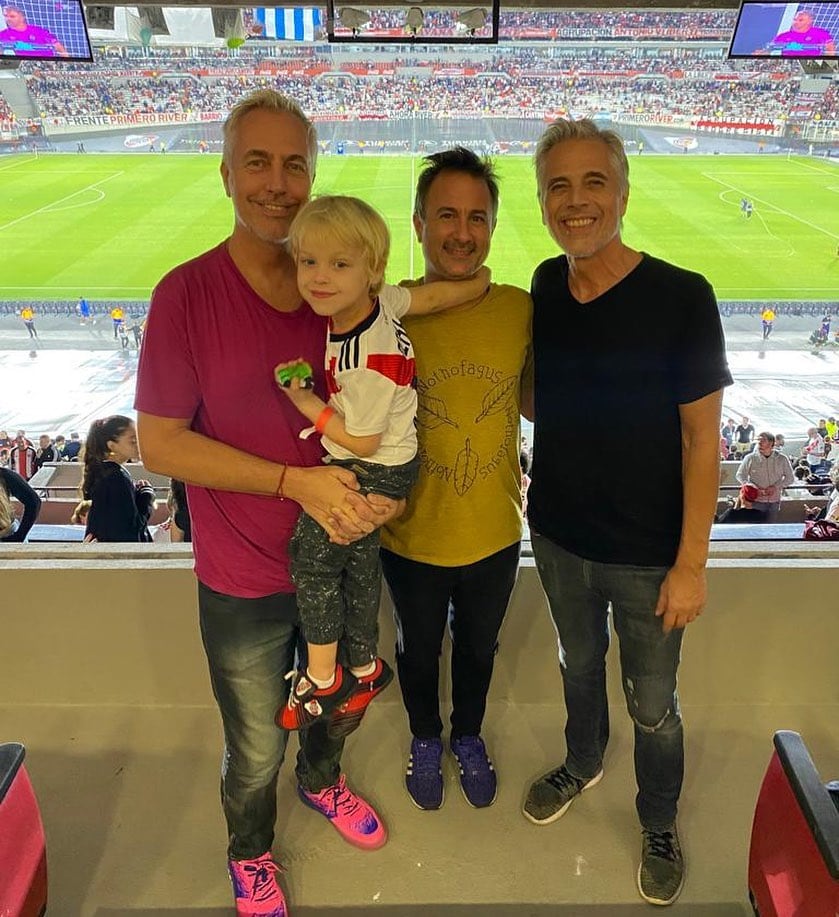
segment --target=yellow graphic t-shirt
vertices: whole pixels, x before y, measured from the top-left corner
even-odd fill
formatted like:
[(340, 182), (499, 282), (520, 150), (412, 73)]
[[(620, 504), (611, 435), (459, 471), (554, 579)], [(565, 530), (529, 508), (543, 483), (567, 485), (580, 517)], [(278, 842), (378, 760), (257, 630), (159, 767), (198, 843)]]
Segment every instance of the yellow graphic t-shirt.
[(403, 317), (402, 322), (414, 346), (417, 370), (419, 479), (410, 494), (405, 513), (382, 530), (382, 545), (397, 554), (416, 561), (441, 566), (458, 566), (474, 563), (520, 540), (522, 532), (520, 449), (520, 389), (522, 377), (532, 371), (531, 337), (532, 303), (528, 293), (516, 287), (494, 284), (479, 301), (432, 315)]

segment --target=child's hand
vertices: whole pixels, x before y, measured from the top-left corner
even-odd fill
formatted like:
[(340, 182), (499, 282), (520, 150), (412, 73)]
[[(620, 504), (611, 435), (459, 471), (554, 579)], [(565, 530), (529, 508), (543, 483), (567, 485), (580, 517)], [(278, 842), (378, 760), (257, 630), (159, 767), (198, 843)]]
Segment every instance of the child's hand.
[(312, 390), (314, 383), (312, 376), (312, 367), (304, 360), (299, 358), (285, 363), (278, 363), (274, 368), (274, 377), (281, 392), (286, 393), (296, 408), (306, 415), (306, 406), (311, 410), (318, 410), (322, 403), (320, 399)]
[(296, 359), (296, 360), (278, 364), (274, 369), (275, 379), (278, 385), (286, 388), (290, 387), (291, 383), (294, 379), (299, 380), (302, 388), (313, 388), (314, 384), (312, 366), (301, 358)]

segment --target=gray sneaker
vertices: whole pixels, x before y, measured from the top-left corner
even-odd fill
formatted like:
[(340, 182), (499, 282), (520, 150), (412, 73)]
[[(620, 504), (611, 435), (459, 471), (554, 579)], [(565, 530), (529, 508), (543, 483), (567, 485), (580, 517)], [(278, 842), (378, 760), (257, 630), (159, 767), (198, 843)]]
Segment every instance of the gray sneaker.
[(641, 897), (650, 904), (664, 906), (672, 904), (678, 898), (683, 886), (684, 878), (684, 861), (675, 824), (668, 829), (657, 831), (644, 829), (641, 862), (638, 869), (637, 882)]
[(583, 791), (599, 783), (603, 775), (602, 769), (591, 778), (578, 778), (571, 774), (563, 765), (543, 775), (531, 785), (523, 809), (523, 815), (535, 824), (544, 825), (554, 822), (565, 813), (575, 798)]

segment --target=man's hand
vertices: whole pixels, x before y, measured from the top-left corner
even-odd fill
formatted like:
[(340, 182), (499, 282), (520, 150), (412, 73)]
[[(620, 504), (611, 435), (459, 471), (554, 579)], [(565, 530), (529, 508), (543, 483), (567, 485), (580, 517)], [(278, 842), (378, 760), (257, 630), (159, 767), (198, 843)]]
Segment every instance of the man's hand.
[(706, 574), (704, 568), (696, 569), (674, 565), (667, 574), (661, 586), (655, 612), (656, 616), (662, 617), (662, 626), (665, 633), (669, 633), (674, 628), (683, 628), (698, 617), (704, 609), (707, 597)]
[(286, 494), (300, 504), (303, 510), (322, 526), (334, 543), (349, 544), (373, 530), (376, 526), (364, 520), (355, 509), (349, 498), (354, 497), (366, 504), (364, 498), (354, 493), (359, 487), (356, 477), (351, 471), (339, 466), (318, 466), (310, 468), (289, 467), (286, 482)]
[(335, 507), (330, 516), (329, 525), (326, 529), (330, 536), (330, 540), (336, 543), (350, 543), (372, 532), (403, 513), (406, 505), (406, 499), (397, 500), (378, 494), (371, 494), (364, 496), (355, 492), (347, 492), (343, 505)]

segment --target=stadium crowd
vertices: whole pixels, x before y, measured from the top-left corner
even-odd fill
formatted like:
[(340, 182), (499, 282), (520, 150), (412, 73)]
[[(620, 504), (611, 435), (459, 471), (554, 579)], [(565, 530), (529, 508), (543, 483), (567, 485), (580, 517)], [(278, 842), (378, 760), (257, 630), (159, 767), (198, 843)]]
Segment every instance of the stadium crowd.
[[(729, 496), (729, 506), (718, 513), (718, 522), (771, 522), (774, 518), (764, 512), (732, 514), (731, 509), (750, 509), (761, 505), (757, 483), (763, 483), (757, 463), (776, 454), (789, 460), (789, 480), (776, 493), (778, 504), (782, 500), (806, 500), (810, 497), (826, 497), (825, 505), (812, 507), (805, 504), (801, 509), (803, 518), (839, 522), (839, 426), (832, 415), (820, 419), (806, 431), (802, 445), (787, 445), (783, 434), (756, 433), (756, 422), (744, 416), (739, 423), (732, 417), (727, 418), (720, 429), (720, 456), (723, 461), (738, 461), (736, 480), (741, 486), (736, 498), (728, 493), (735, 487), (722, 487), (722, 496)], [(83, 442), (76, 431), (63, 434), (44, 433), (31, 437), (21, 428), (12, 436), (0, 429), (0, 466), (28, 482), (46, 463), (77, 462), (84, 460)], [(19, 518), (19, 537), (0, 540), (24, 540), (37, 516), (41, 503), (40, 494), (32, 517), (32, 507), (15, 494), (16, 502), (11, 509)], [(526, 440), (522, 437), (522, 460), (523, 494), (531, 453)], [(66, 521), (82, 522), (91, 508), (89, 501), (78, 518)], [(159, 534), (168, 538), (170, 524), (164, 523)], [(72, 514), (78, 516), (81, 505)], [(185, 505), (185, 494), (179, 504)]]
[[(499, 24), (500, 39), (520, 40), (549, 37), (554, 38), (596, 40), (649, 40), (676, 39), (682, 41), (705, 40), (727, 40), (734, 22), (734, 11), (724, 10), (697, 11), (593, 10), (501, 10)], [(455, 29), (457, 11), (425, 9), (422, 34), (434, 37), (451, 35)], [(387, 32), (402, 29), (405, 21), (404, 10), (370, 10), (370, 21), (363, 27), (366, 32)]]
[(261, 56), (238, 58), (236, 74), (225, 75), (224, 67), (203, 75), (198, 60), (190, 72), (92, 78), (79, 84), (77, 72), (42, 65), (27, 78), (27, 85), (43, 117), (65, 116), (207, 113), (226, 112), (243, 91), (272, 86), (296, 97), (312, 115), (373, 112), (393, 118), (407, 117), (418, 111), (492, 114), (498, 116), (539, 116), (543, 113), (608, 111), (613, 117), (641, 115), (662, 120), (677, 116), (702, 120), (760, 124), (783, 119), (801, 101), (813, 118), (839, 120), (838, 94), (833, 86), (819, 98), (799, 99), (802, 83), (782, 64), (746, 73), (722, 59), (670, 49), (651, 59), (641, 49), (566, 49), (562, 55), (530, 48), (466, 59), (453, 68), (450, 61), (416, 59), (379, 61), (369, 59), (333, 66), (329, 57), (301, 59), (299, 68), (290, 67), (276, 74), (263, 72)]

